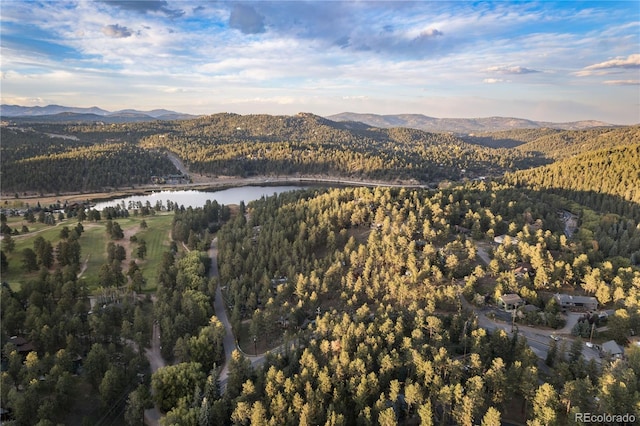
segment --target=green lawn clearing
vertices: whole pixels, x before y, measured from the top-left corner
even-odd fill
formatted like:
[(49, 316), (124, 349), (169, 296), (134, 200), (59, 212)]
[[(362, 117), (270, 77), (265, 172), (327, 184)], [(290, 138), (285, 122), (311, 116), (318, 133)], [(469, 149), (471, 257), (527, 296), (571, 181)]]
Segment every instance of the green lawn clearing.
[[(125, 238), (118, 240), (111, 240), (106, 231), (106, 220), (95, 222), (83, 222), (84, 231), (79, 240), (81, 247), (81, 279), (85, 281), (90, 290), (94, 290), (101, 286), (99, 279), (100, 268), (107, 261), (107, 244), (112, 241), (125, 247), (127, 257), (123, 264), (123, 272), (126, 273), (128, 265), (131, 259), (136, 259), (147, 282), (144, 291), (154, 291), (157, 287), (157, 275), (162, 259), (162, 254), (170, 248), (170, 231), (173, 218), (172, 212), (145, 217), (138, 217), (134, 216), (115, 220), (120, 226), (125, 234)], [(33, 243), (36, 237), (40, 236), (50, 241), (55, 250), (56, 245), (60, 242), (60, 232), (64, 225), (72, 229), (78, 224), (73, 220), (66, 220), (54, 226), (39, 224), (38, 230), (27, 234), (11, 236), (15, 242), (15, 248), (12, 253), (6, 253), (9, 264), (8, 270), (2, 272), (2, 281), (8, 282), (14, 290), (18, 290), (22, 284), (38, 276), (38, 271), (28, 273), (24, 272), (22, 249), (27, 248), (33, 248)], [(137, 259), (135, 254), (138, 244), (129, 240), (131, 235), (135, 235), (138, 239), (142, 238), (146, 241), (147, 253), (144, 260)], [(144, 230), (140, 225), (144, 219), (148, 227)]]

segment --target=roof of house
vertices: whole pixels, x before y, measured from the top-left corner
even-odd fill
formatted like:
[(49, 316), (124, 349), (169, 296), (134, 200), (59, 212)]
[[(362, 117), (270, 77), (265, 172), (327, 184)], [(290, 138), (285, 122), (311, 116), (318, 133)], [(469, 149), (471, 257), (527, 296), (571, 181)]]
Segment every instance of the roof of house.
[(21, 345), (17, 347), (17, 351), (20, 353), (24, 353), (31, 352), (36, 350), (35, 346), (31, 343), (26, 343), (23, 345)]
[(10, 336), (9, 342), (17, 346), (19, 346), (23, 345), (27, 343), (27, 340), (24, 338), (20, 336), (12, 336), (11, 338)]
[(602, 345), (602, 350), (611, 354), (612, 355), (619, 355), (624, 353), (624, 349), (613, 340), (605, 342)]
[(500, 297), (504, 304), (512, 304), (521, 303), (523, 302), (520, 296), (512, 293), (513, 294), (505, 294)]
[(563, 294), (557, 294), (554, 296), (559, 302), (564, 303), (597, 303), (597, 298), (590, 296), (578, 296)]
[(27, 341), (24, 337), (18, 336), (12, 336), (8, 341), (16, 346), (16, 350), (20, 353), (35, 351), (35, 347), (31, 342)]

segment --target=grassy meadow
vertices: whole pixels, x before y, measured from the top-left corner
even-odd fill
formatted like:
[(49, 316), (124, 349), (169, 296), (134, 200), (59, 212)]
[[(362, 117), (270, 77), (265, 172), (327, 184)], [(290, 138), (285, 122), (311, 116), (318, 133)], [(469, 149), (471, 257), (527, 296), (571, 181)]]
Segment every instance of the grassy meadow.
[[(170, 231), (173, 218), (173, 213), (163, 213), (145, 217), (135, 216), (115, 220), (123, 230), (125, 237), (120, 240), (111, 240), (106, 231), (106, 219), (98, 222), (83, 221), (84, 231), (79, 240), (81, 247), (81, 268), (80, 277), (92, 291), (100, 287), (99, 276), (100, 269), (107, 259), (107, 244), (112, 241), (125, 247), (126, 257), (122, 264), (123, 272), (126, 274), (130, 260), (135, 258), (146, 280), (145, 292), (155, 291), (157, 284), (157, 275), (162, 257), (162, 253), (168, 250), (170, 245)], [(71, 230), (76, 227), (77, 223), (76, 219), (67, 219), (52, 226), (39, 223), (27, 223), (20, 217), (10, 217), (7, 222), (10, 227), (20, 230), (24, 223), (29, 229), (29, 233), (11, 236), (15, 242), (15, 248), (10, 254), (5, 251), (8, 261), (8, 270), (2, 272), (1, 281), (9, 283), (12, 289), (18, 290), (22, 284), (36, 277), (39, 271), (26, 272), (23, 266), (23, 258), (22, 251), (26, 248), (33, 248), (33, 243), (36, 237), (41, 236), (50, 241), (55, 250), (56, 245), (61, 241), (60, 232), (65, 225)], [(144, 260), (137, 259), (135, 254), (138, 244), (129, 240), (133, 235), (146, 241), (147, 252)], [(147, 225), (146, 229), (140, 226), (143, 219)], [(53, 269), (58, 265), (54, 264)]]

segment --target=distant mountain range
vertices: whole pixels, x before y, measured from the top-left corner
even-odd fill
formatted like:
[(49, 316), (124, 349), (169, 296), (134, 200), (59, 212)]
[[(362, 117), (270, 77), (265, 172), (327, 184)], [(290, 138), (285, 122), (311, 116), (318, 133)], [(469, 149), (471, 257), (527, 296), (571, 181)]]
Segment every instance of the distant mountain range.
[(371, 126), (383, 128), (402, 127), (413, 128), (430, 132), (452, 132), (458, 134), (467, 134), (475, 132), (491, 132), (518, 129), (533, 129), (548, 128), (568, 130), (579, 130), (597, 127), (612, 127), (612, 125), (604, 122), (592, 120), (563, 123), (542, 122), (518, 118), (502, 117), (472, 118), (436, 118), (418, 114), (406, 114), (384, 115), (345, 112), (325, 117), (331, 120), (341, 122), (351, 121), (364, 123)]
[[(364, 123), (368, 126), (383, 128), (406, 127), (437, 133), (451, 132), (457, 134), (466, 134), (481, 132), (492, 132), (517, 129), (540, 129), (545, 128), (569, 130), (579, 130), (597, 127), (614, 127), (608, 123), (592, 120), (563, 123), (542, 122), (518, 118), (502, 117), (472, 118), (436, 118), (418, 114), (405, 114), (383, 115), (346, 112), (325, 117), (336, 122)], [(195, 118), (199, 116), (162, 109), (156, 109), (149, 111), (142, 111), (131, 109), (127, 109), (111, 112), (98, 107), (83, 108), (54, 105), (29, 107), (3, 104), (0, 108), (0, 117), (18, 122), (104, 122), (108, 123), (139, 122), (159, 120), (182, 120)]]
[(4, 119), (10, 118), (17, 121), (26, 122), (92, 122), (99, 121), (112, 123), (117, 122), (134, 122), (160, 120), (179, 120), (195, 118), (198, 116), (162, 109), (156, 109), (149, 111), (140, 111), (132, 109), (128, 109), (111, 112), (97, 107), (84, 108), (55, 105), (27, 107), (23, 106), (2, 104), (0, 107), (0, 116)]

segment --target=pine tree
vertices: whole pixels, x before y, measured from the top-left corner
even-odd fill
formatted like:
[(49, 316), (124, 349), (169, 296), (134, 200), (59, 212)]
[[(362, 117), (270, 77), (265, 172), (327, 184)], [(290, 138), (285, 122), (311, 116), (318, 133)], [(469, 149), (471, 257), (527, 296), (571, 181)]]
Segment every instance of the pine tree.
[(497, 409), (493, 407), (489, 407), (486, 413), (483, 417), (481, 422), (481, 426), (501, 426), (501, 414)]

